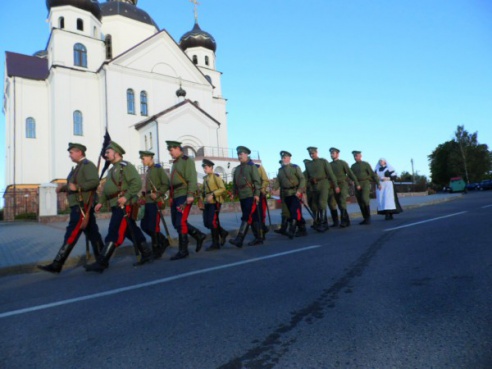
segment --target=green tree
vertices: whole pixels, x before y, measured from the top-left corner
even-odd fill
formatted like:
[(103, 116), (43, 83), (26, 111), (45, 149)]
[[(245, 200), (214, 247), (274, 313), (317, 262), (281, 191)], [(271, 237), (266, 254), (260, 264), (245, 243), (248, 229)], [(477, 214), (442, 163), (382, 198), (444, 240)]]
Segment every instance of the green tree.
[(441, 144), (428, 156), (430, 163), (432, 182), (442, 186), (447, 185), (451, 177), (462, 176), (467, 182), (478, 182), (490, 172), (492, 168), (492, 157), (487, 145), (478, 143), (478, 132), (472, 134), (468, 133), (463, 126), (458, 126), (453, 140)]

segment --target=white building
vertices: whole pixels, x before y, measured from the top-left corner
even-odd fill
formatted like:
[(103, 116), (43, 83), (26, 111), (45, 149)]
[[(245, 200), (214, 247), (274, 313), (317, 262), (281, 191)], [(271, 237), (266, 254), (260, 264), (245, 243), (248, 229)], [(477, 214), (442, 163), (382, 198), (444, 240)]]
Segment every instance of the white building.
[(137, 0), (110, 0), (101, 4), (92, 0), (46, 0), (50, 33), (46, 49), (31, 56), (7, 52), (6, 57), (4, 110), (6, 117), (6, 182), (8, 186), (46, 183), (66, 178), (72, 165), (66, 151), (69, 142), (80, 142), (88, 147), (87, 157), (96, 163), (102, 147), (102, 139), (107, 128), (112, 139), (120, 144), (126, 151), (125, 159), (139, 166), (138, 150), (153, 150), (156, 154), (155, 159), (169, 169), (171, 159), (164, 140), (182, 141), (187, 153), (194, 158), (201, 179), (201, 158), (206, 157), (216, 162), (216, 171), (228, 176), (236, 163), (234, 151), (228, 149), (227, 134), (226, 99), (222, 96), (221, 74), (216, 68), (216, 43), (211, 35), (201, 30), (197, 24), (177, 42), (164, 30), (160, 30), (149, 15), (137, 6)]

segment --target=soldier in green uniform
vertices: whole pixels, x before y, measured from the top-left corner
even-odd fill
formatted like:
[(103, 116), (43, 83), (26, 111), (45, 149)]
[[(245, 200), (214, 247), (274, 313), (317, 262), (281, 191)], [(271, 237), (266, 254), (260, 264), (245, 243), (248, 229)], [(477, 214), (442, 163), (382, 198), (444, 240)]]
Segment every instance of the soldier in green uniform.
[(328, 202), (328, 197), (330, 185), (335, 189), (336, 193), (340, 192), (337, 180), (330, 165), (327, 160), (318, 156), (318, 149), (315, 147), (308, 147), (307, 149), (311, 158), (311, 161), (305, 163), (306, 167), (306, 179), (311, 186), (311, 208), (315, 215), (313, 227), (316, 230), (320, 232), (325, 232), (328, 228), (328, 224), (326, 210)]
[[(289, 224), (288, 221), (290, 217), (290, 213), (288, 208), (285, 202), (285, 200), (282, 196), (282, 191), (280, 190), (281, 213), (281, 225), (279, 229), (274, 230), (275, 233), (278, 233), (283, 235), (287, 235), (287, 228)], [(281, 169), (283, 165), (283, 161), (279, 159), (279, 164), (282, 166), (278, 169), (280, 170)], [(279, 183), (277, 188), (277, 186), (276, 185), (275, 189), (280, 189), (280, 185)], [(278, 183), (278, 179), (277, 177), (277, 181)]]
[(99, 212), (104, 203), (108, 203), (111, 210), (111, 217), (107, 235), (105, 239), (106, 245), (95, 263), (85, 266), (86, 271), (93, 271), (101, 273), (108, 268), (110, 259), (116, 248), (120, 246), (124, 241), (125, 237), (129, 239), (137, 248), (140, 254), (140, 261), (134, 264), (135, 266), (144, 264), (153, 260), (152, 250), (148, 246), (144, 234), (136, 224), (133, 214), (133, 205), (138, 202), (138, 195), (142, 187), (142, 182), (139, 174), (133, 164), (123, 160), (123, 156), (126, 152), (120, 145), (112, 140), (106, 149), (105, 155), (106, 159), (113, 165), (108, 172), (99, 202), (95, 207), (95, 211)]
[(265, 234), (270, 230), (266, 225), (266, 216), (268, 211), (267, 206), (268, 208), (267, 197), (267, 188), (269, 187), (270, 183), (267, 173), (263, 166), (259, 164), (255, 164), (258, 169), (261, 181), (260, 198), (260, 211), (261, 217), (260, 222), (261, 222), (263, 241), (265, 238)]
[(381, 187), (378, 175), (373, 171), (370, 164), (362, 160), (362, 156), (361, 151), (352, 151), (355, 162), (351, 167), (352, 171), (357, 178), (360, 188), (356, 188), (355, 195), (363, 216), (363, 221), (358, 224), (365, 225), (370, 224), (371, 213), (370, 206), (370, 198), (371, 182), (375, 183), (379, 188)]
[[(300, 198), (305, 190), (306, 181), (300, 167), (291, 163), (291, 154), (287, 151), (281, 151), (280, 154), (284, 165), (280, 168), (277, 176), (281, 190), (281, 195), (288, 207), (290, 216), (288, 220), (289, 225), (288, 230), (286, 235), (291, 239), (295, 236), (307, 235), (305, 224), (305, 221), (302, 215), (302, 206)], [(296, 235), (296, 228), (299, 227), (299, 230)]]
[(239, 146), (236, 148), (240, 165), (233, 169), (233, 194), (239, 197), (242, 212), (241, 223), (237, 236), (234, 240), (229, 240), (230, 243), (238, 247), (242, 247), (244, 239), (248, 231), (251, 224), (255, 239), (247, 244), (251, 246), (263, 244), (262, 229), (260, 222), (261, 218), (258, 209), (260, 198), (261, 180), (259, 172), (255, 164), (250, 158), (251, 151), (246, 146)]
[(38, 269), (53, 273), (60, 273), (64, 264), (83, 231), (91, 242), (93, 248), (94, 256), (98, 257), (100, 252), (103, 247), (103, 242), (95, 219), (93, 203), (95, 193), (99, 184), (99, 178), (97, 169), (95, 165), (85, 157), (86, 147), (78, 143), (69, 143), (68, 149), (70, 158), (76, 165), (69, 174), (67, 180), (67, 184), (57, 189), (57, 192), (67, 192), (67, 196), (70, 209), (70, 216), (68, 225), (65, 234), (63, 244), (52, 263), (44, 266), (38, 265)]
[(196, 240), (196, 252), (200, 252), (206, 235), (187, 222), (197, 191), (197, 174), (194, 161), (184, 154), (180, 141), (166, 141), (168, 150), (173, 160), (170, 176), (170, 201), (172, 222), (175, 229), (177, 230), (179, 238), (179, 251), (170, 260), (177, 260), (185, 258), (189, 255), (188, 246), (188, 233)]
[[(354, 182), (356, 189), (360, 188), (357, 178), (350, 169), (347, 162), (339, 159), (339, 149), (333, 147), (329, 149), (332, 160), (331, 165), (334, 175), (335, 173), (340, 190), (339, 192), (335, 192), (333, 188), (330, 189), (329, 198), (329, 205), (331, 214), (334, 222), (333, 226), (337, 226), (339, 224), (341, 228), (348, 227), (350, 224), (350, 219), (347, 210), (346, 200), (349, 194), (349, 186), (348, 179), (350, 179)], [(340, 223), (338, 223), (337, 204), (340, 211)]]
[(145, 208), (144, 215), (141, 221), (141, 228), (145, 233), (151, 237), (152, 243), (152, 247), (154, 259), (160, 258), (169, 244), (168, 239), (162, 234), (160, 229), (161, 215), (160, 210), (164, 208), (165, 200), (164, 194), (169, 190), (169, 179), (161, 165), (154, 162), (154, 153), (150, 151), (138, 151), (143, 165), (148, 168), (145, 175), (143, 196), (142, 201)]
[(219, 218), (221, 206), (224, 201), (224, 195), (226, 192), (225, 184), (219, 174), (214, 173), (214, 164), (211, 160), (203, 159), (202, 162), (202, 166), (206, 175), (203, 179), (202, 193), (201, 196), (204, 204), (203, 215), (203, 219), (205, 227), (211, 230), (212, 240), (212, 245), (207, 248), (206, 251), (211, 251), (220, 249), (221, 246), (225, 244), (228, 233), (223, 227), (222, 229)]

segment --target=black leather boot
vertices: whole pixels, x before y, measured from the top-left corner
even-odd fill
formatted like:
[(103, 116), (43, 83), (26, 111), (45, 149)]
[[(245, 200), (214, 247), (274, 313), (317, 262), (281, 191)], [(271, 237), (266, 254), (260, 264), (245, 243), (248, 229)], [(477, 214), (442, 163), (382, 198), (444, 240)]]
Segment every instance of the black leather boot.
[(286, 231), (287, 231), (288, 224), (288, 220), (287, 217), (283, 216), (281, 218), (281, 227), (273, 232), (283, 235), (287, 235)]
[(168, 238), (161, 233), (157, 231), (156, 236), (157, 234), (157, 239), (159, 250), (159, 254), (157, 257), (154, 253), (154, 257), (155, 259), (160, 258), (170, 244)]
[(155, 232), (151, 235), (151, 244), (153, 256), (154, 259), (159, 259), (162, 255), (162, 253), (161, 248), (159, 244), (158, 234), (159, 233)]
[(75, 245), (76, 244), (64, 244), (59, 250), (55, 258), (52, 263), (44, 266), (42, 265), (37, 265), (37, 267), (41, 270), (56, 274), (60, 273), (64, 264), (70, 253)]
[(290, 238), (288, 239), (293, 239), (295, 236), (296, 229), (298, 222), (294, 219), (289, 222), (289, 226), (287, 232), (287, 236)]
[(260, 223), (256, 222), (255, 221), (252, 225), (252, 230), (255, 238), (254, 239), (254, 240), (249, 242), (248, 245), (250, 246), (254, 246), (263, 244), (263, 238), (261, 235), (261, 229), (262, 225)]
[(349, 227), (350, 225), (350, 221), (348, 213), (346, 209), (345, 209), (341, 211), (341, 218), (340, 227), (342, 228)]
[(137, 247), (140, 253), (140, 260), (133, 264), (135, 266), (140, 266), (146, 263), (152, 262), (154, 258), (152, 249), (149, 247), (145, 241), (144, 241), (137, 244)]
[(210, 251), (219, 250), (221, 245), (220, 246), (219, 237), (219, 229), (217, 228), (212, 228), (211, 231), (212, 244), (206, 249), (206, 251)]
[(362, 225), (366, 225), (370, 224), (370, 211), (367, 205), (361, 205), (361, 212), (363, 216), (363, 221), (358, 224)]
[(333, 221), (333, 225), (332, 223), (331, 227), (338, 227), (339, 225), (339, 221), (338, 214), (337, 210), (330, 210), (332, 219)]
[(188, 226), (190, 236), (192, 236), (196, 241), (196, 247), (195, 251), (198, 252), (200, 251), (203, 245), (203, 241), (206, 239), (206, 235), (200, 231), (196, 228), (192, 226)]
[(175, 255), (170, 258), (170, 260), (177, 260), (185, 258), (189, 255), (188, 246), (188, 235), (186, 234), (179, 234), (179, 250)]
[(321, 213), (320, 224), (316, 230), (320, 232), (324, 232), (328, 230), (329, 229), (327, 215), (326, 211), (327, 210), (319, 212)]
[(243, 246), (243, 241), (247, 233), (249, 228), (249, 224), (247, 222), (243, 221), (240, 226), (238, 233), (235, 239), (228, 240), (230, 241), (228, 242), (240, 248)]
[(95, 263), (88, 265), (84, 266), (87, 272), (88, 271), (92, 271), (101, 273), (106, 269), (109, 267), (109, 261), (114, 252), (116, 247), (114, 243), (115, 242), (110, 242), (105, 245), (105, 246), (100, 255)]
[(296, 233), (295, 236), (296, 237), (300, 237), (307, 236), (307, 233), (305, 221), (302, 218), (301, 222), (298, 222), (297, 224), (298, 228)]
[(223, 246), (225, 245), (227, 238), (229, 234), (229, 232), (224, 229), (221, 226), (219, 229), (220, 241), (220, 245)]
[(99, 236), (96, 242), (91, 242), (91, 243), (93, 251), (93, 254), (96, 260), (98, 258), (100, 254), (104, 247), (104, 243), (100, 235)]
[(366, 208), (366, 224), (368, 224), (368, 226), (371, 222), (371, 214), (370, 205), (368, 205), (364, 208)]

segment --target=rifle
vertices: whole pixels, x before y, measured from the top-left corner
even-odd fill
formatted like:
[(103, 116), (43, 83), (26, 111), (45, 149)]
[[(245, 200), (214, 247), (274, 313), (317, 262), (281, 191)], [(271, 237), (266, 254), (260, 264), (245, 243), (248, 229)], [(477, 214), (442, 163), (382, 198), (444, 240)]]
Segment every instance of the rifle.
[[(164, 214), (162, 210), (160, 209), (158, 205), (157, 205), (161, 220), (162, 223), (166, 234), (166, 236), (171, 246), (175, 246), (177, 245), (176, 240), (171, 237), (167, 224), (164, 218)], [(156, 193), (158, 192), (156, 187), (153, 183), (149, 175), (149, 181), (153, 189)], [(161, 201), (162, 199), (163, 204), (165, 204), (165, 199), (161, 197)]]
[(302, 205), (303, 205), (308, 212), (312, 218), (314, 221), (315, 219), (315, 218), (311, 210), (308, 205), (304, 203), (304, 202), (300, 197), (299, 200), (301, 204)]

